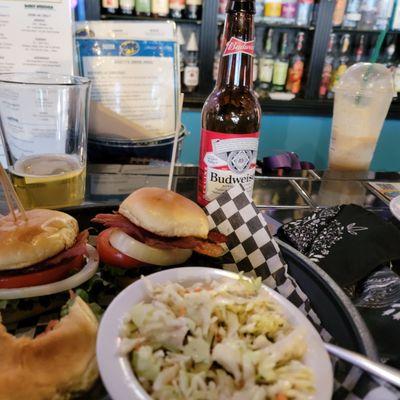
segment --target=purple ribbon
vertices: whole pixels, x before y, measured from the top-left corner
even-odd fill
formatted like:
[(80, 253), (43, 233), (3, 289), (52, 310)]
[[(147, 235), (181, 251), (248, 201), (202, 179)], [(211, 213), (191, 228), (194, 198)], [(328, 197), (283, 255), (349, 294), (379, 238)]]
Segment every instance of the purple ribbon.
[(296, 153), (292, 152), (285, 152), (280, 154), (263, 158), (263, 164), (262, 169), (264, 174), (266, 170), (267, 171), (274, 171), (279, 169), (283, 169), (287, 171), (293, 170), (294, 171), (316, 169), (313, 163), (306, 161), (301, 161)]

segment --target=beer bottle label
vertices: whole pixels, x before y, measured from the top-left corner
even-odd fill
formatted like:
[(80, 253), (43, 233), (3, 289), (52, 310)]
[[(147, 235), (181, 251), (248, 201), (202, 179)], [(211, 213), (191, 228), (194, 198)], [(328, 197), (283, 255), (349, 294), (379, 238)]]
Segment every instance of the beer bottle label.
[(119, 7), (119, 3), (118, 0), (103, 0), (102, 3), (103, 7), (106, 8), (117, 8)]
[(347, 65), (341, 63), (334, 73), (332, 77), (331, 83), (330, 90), (333, 90), (340, 80), (341, 76), (345, 73), (347, 69)]
[(152, 0), (151, 3), (151, 9), (153, 14), (164, 15), (168, 15), (169, 11), (169, 1), (167, 0)]
[(186, 66), (184, 69), (184, 85), (189, 87), (194, 87), (198, 86), (199, 80), (199, 70), (198, 66)]
[(332, 71), (333, 69), (332, 64), (325, 64), (323, 69), (320, 86), (319, 91), (319, 95), (320, 97), (324, 97), (327, 95), (332, 77)]
[(298, 94), (300, 92), (301, 86), (301, 82), (304, 69), (304, 62), (301, 60), (297, 60), (289, 69), (288, 76), (288, 80), (286, 88), (289, 91), (294, 94)]
[(395, 86), (395, 90), (398, 94), (400, 91), (400, 66), (397, 66), (396, 70), (395, 71), (394, 78)]
[(151, 9), (150, 2), (150, 0), (136, 0), (135, 4), (137, 13), (150, 13)]
[(235, 37), (231, 37), (229, 41), (227, 43), (223, 53), (223, 56), (227, 56), (232, 54), (241, 53), (247, 54), (253, 56), (254, 56), (254, 40), (250, 41), (244, 41)]
[(169, 3), (169, 5), (170, 9), (177, 10), (183, 10), (185, 7), (185, 0), (170, 0)]
[(281, 2), (266, 2), (264, 8), (264, 16), (267, 17), (279, 17), (281, 16), (282, 4)]
[(273, 84), (278, 85), (285, 85), (287, 75), (288, 67), (288, 62), (277, 61), (274, 63), (273, 78)]
[(134, 6), (134, 0), (119, 0), (119, 4), (121, 9), (124, 10), (133, 10)]
[(198, 203), (203, 206), (214, 199), (227, 190), (236, 185), (242, 184), (251, 197), (252, 193), (256, 166), (259, 132), (240, 134), (230, 134), (222, 133), (201, 129), (201, 137), (199, 167), (198, 196)]
[(262, 59), (260, 61), (259, 78), (260, 82), (269, 83), (272, 81), (273, 70), (274, 66), (274, 60), (270, 59)]

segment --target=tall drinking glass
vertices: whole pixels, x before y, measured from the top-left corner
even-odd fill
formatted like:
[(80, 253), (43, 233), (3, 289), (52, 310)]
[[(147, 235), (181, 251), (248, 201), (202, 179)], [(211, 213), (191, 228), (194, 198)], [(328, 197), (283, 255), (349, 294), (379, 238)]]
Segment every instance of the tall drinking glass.
[(86, 169), (88, 111), (90, 82), (87, 78), (46, 74), (0, 74), (0, 128), (9, 171), (15, 188), (25, 208), (45, 207), (55, 208), (78, 205), (84, 200)]
[(329, 154), (329, 169), (337, 171), (368, 171), (382, 127), (389, 109), (392, 100), (395, 93), (392, 73), (383, 64), (358, 63), (349, 68), (343, 75), (335, 90), (334, 106), (331, 139)]

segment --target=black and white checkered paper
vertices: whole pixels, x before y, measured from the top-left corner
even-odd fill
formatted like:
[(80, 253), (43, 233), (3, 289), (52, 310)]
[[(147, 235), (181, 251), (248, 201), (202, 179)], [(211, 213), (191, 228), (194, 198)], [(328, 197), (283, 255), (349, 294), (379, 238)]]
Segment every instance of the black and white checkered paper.
[[(266, 221), (250, 198), (241, 186), (235, 186), (208, 204), (206, 208), (211, 228), (216, 229), (227, 236), (228, 253), (224, 258), (223, 268), (236, 273), (242, 272), (251, 277), (261, 277), (263, 283), (280, 293), (304, 313), (314, 325), (325, 341), (330, 341), (332, 336), (322, 327), (321, 322), (312, 308), (309, 300), (293, 278), (289, 275), (287, 266), (282, 257), (279, 247), (269, 231)], [(390, 387), (385, 387), (357, 368), (340, 361), (335, 361), (335, 385), (333, 399), (360, 400), (395, 400), (400, 398), (394, 389)]]

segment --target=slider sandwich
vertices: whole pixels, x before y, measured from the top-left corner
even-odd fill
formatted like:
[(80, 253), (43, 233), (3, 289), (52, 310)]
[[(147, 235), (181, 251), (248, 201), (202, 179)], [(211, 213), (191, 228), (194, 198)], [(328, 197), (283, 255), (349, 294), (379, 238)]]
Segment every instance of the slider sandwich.
[(118, 212), (110, 214), (98, 214), (92, 221), (108, 227), (97, 236), (97, 248), (101, 260), (114, 267), (131, 268), (147, 265), (167, 266), (181, 264), (187, 261), (194, 252), (213, 257), (218, 257), (226, 253), (221, 244), (227, 241), (223, 234), (210, 230), (207, 217), (203, 210), (194, 202), (172, 191), (159, 188), (141, 188), (130, 195), (121, 203)]
[(14, 221), (11, 215), (0, 218), (0, 289), (28, 287), (52, 283), (64, 279), (74, 272), (83, 268), (86, 263), (88, 231), (79, 232), (78, 224), (75, 218), (63, 212), (45, 209), (34, 209), (26, 211), (27, 221), (21, 219)]

